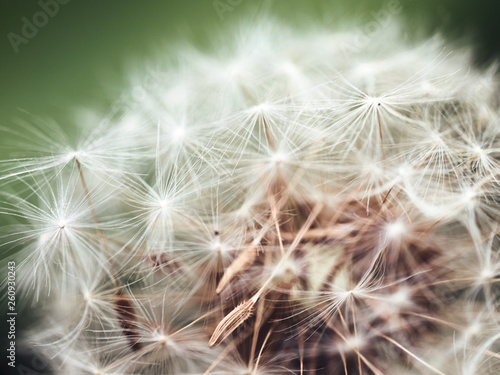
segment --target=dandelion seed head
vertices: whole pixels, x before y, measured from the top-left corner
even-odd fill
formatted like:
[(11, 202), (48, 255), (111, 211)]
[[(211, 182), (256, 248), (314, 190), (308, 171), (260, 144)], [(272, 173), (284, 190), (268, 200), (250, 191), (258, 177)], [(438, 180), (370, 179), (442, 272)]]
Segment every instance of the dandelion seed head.
[(486, 154), (485, 150), (480, 146), (482, 145), (473, 145), (473, 147), (472, 149), (474, 153), (482, 157), (484, 157)]
[[(242, 31), (226, 33), (216, 52), (178, 45), (142, 83), (135, 79), (126, 106), (103, 116), (93, 112), (83, 117), (83, 124), (99, 124), (82, 137), (66, 137), (48, 122), (23, 135), (26, 155), (0, 163), (3, 203), (0, 211), (15, 222), (1, 241), (6, 253), (19, 258), (19, 290), (54, 309), (35, 337), (61, 373), (128, 374), (258, 374), (309, 373), (326, 374), (426, 372), (440, 374), (497, 374), (500, 367), (498, 326), (499, 218), (499, 112), (497, 66), (487, 71), (472, 67), (468, 48), (448, 54), (440, 37), (419, 43), (400, 40), (401, 30), (388, 24), (373, 35), (345, 31), (295, 30), (278, 21), (257, 18), (257, 22), (243, 22)], [(348, 53), (342, 49), (359, 44), (361, 36), (372, 40), (361, 49)]]
[(482, 324), (478, 321), (473, 321), (471, 324), (466, 327), (465, 332), (464, 332), (467, 337), (473, 337), (478, 335), (482, 330)]
[(186, 136), (186, 130), (182, 127), (178, 127), (173, 130), (173, 135), (172, 133), (173, 139), (174, 141), (179, 143), (183, 141)]
[(446, 144), (444, 139), (443, 138), (441, 134), (434, 132), (432, 132), (430, 137), (434, 144), (442, 146), (445, 146)]
[(383, 98), (379, 97), (367, 97), (365, 101), (368, 106), (376, 108), (382, 105), (383, 101)]
[(84, 299), (87, 301), (91, 300), (92, 298), (92, 293), (91, 295), (90, 291), (85, 291), (83, 295), (84, 295)]
[(69, 161), (74, 160), (80, 161), (84, 155), (84, 152), (81, 150), (77, 150), (79, 151), (73, 151), (69, 152), (66, 156), (66, 159), (69, 163)]
[(277, 166), (287, 161), (287, 156), (285, 153), (281, 152), (271, 153), (271, 162), (275, 165)]
[(405, 225), (402, 221), (396, 221), (394, 222), (388, 223), (386, 226), (386, 235), (388, 239), (398, 239), (400, 238), (406, 233), (407, 229)]
[(168, 208), (169, 206), (170, 201), (167, 199), (163, 199), (158, 202), (159, 208), (163, 210)]
[(225, 243), (220, 240), (220, 238), (216, 238), (216, 239), (212, 241), (211, 246), (212, 251), (213, 251), (218, 254), (227, 254), (229, 250), (229, 246)]
[(465, 204), (470, 204), (474, 202), (474, 201), (477, 197), (477, 192), (476, 190), (471, 188), (466, 188), (462, 194), (462, 202)]
[(401, 288), (396, 291), (396, 292), (392, 294), (388, 297), (388, 301), (395, 306), (399, 308), (405, 307), (411, 305), (411, 300), (409, 291), (405, 289)]
[(259, 104), (250, 108), (247, 110), (249, 113), (256, 114), (263, 114), (269, 111), (272, 107), (269, 103), (265, 102), (263, 102)]
[(481, 270), (480, 277), (480, 279), (487, 282), (495, 277), (495, 270), (491, 268), (488, 267)]
[(156, 341), (160, 344), (166, 346), (169, 341), (169, 336), (163, 333), (158, 333), (156, 337)]
[(343, 351), (348, 352), (355, 352), (363, 349), (363, 348), (367, 343), (366, 339), (361, 335), (347, 335), (342, 345)]

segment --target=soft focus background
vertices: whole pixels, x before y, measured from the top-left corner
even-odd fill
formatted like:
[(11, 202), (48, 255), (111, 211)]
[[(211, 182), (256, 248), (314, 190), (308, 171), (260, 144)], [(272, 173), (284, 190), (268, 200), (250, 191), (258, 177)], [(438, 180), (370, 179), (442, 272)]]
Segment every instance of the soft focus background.
[[(8, 36), (12, 32), (21, 39), (24, 17), (30, 21), (43, 9), (38, 0), (2, 0), (0, 6), (0, 138), (2, 146), (9, 143), (9, 134), (4, 130), (16, 128), (16, 119), (28, 117), (25, 112), (44, 118), (53, 118), (65, 129), (75, 128), (73, 112), (76, 108), (87, 107), (106, 112), (128, 82), (127, 74), (135, 67), (155, 56), (162, 46), (182, 42), (194, 43), (202, 48), (210, 43), (213, 32), (232, 32), (231, 27), (241, 22), (254, 22), (265, 14), (271, 14), (279, 18), (299, 23), (313, 23), (334, 29), (352, 23), (360, 28), (381, 17), (388, 4), (394, 4), (402, 10), (395, 16), (400, 18), (409, 37), (429, 35), (439, 32), (448, 37), (452, 46), (470, 44), (474, 46), (476, 65), (489, 65), (500, 56), (500, 1), (496, 0), (281, 0), (105, 0), (67, 0), (45, 21), (41, 17), (38, 21), (45, 24), (32, 36), (14, 48)], [(12, 374), (35, 374), (50, 373), (45, 364), (31, 355), (28, 348), (21, 346), (18, 339), (17, 353), (18, 367)], [(36, 310), (22, 312), (18, 319), (17, 329), (20, 334), (31, 324), (36, 324)], [(0, 325), (1, 358), (0, 374), (11, 370), (5, 365), (6, 329)], [(3, 146), (0, 150), (0, 159), (4, 159), (17, 150)], [(1, 299), (0, 320), (5, 321), (5, 301)], [(2, 246), (0, 260), (9, 256)], [(0, 275), (2, 280), (7, 271), (2, 269)], [(0, 224), (4, 225), (5, 219), (0, 217)], [(52, 0), (40, 0), (48, 4)]]

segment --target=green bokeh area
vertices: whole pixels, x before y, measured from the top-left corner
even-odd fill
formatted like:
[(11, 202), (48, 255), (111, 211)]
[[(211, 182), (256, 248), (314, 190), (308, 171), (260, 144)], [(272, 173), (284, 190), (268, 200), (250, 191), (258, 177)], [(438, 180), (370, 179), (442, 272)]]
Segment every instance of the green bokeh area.
[[(397, 2), (401, 8), (400, 16), (406, 33), (412, 38), (439, 32), (445, 35), (453, 45), (470, 44), (474, 46), (476, 64), (488, 65), (500, 55), (500, 1), (496, 0), (222, 0), (65, 0), (43, 26), (38, 27), (35, 35), (13, 47), (13, 34), (24, 38), (22, 29), (26, 19), (31, 22), (42, 9), (38, 0), (1, 0), (0, 11), (0, 160), (22, 152), (22, 146), (10, 142), (10, 134), (4, 129), (17, 129), (19, 118), (26, 120), (26, 112), (42, 118), (52, 118), (69, 133), (76, 126), (73, 114), (76, 108), (87, 107), (106, 112), (127, 85), (129, 71), (156, 56), (164, 47), (182, 42), (194, 43), (202, 49), (214, 44), (214, 34), (220, 32), (231, 33), (239, 23), (254, 22), (268, 14), (303, 26), (312, 23), (332, 28), (354, 24), (361, 28), (369, 22), (390, 2)], [(17, 347), (18, 365), (26, 365), (24, 373), (19, 368), (13, 371), (5, 365), (6, 327), (0, 324), (0, 373), (27, 374), (49, 373), (34, 359), (27, 348)], [(17, 327), (18, 333), (27, 332), (27, 327), (37, 324), (33, 309), (23, 312)], [(5, 300), (0, 298), (0, 319), (4, 322)], [(0, 247), (0, 260), (10, 257), (5, 247)], [(7, 219), (0, 216), (0, 226), (5, 226)], [(4, 277), (6, 270), (0, 270), (0, 277)], [(48, 4), (54, 0), (40, 0)]]

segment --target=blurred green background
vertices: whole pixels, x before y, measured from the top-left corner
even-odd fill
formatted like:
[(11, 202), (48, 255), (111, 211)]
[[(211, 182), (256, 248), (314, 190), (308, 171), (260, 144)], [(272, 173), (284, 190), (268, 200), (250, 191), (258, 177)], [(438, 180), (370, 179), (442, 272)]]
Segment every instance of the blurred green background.
[[(298, 0), (120, 0), (65, 0), (46, 22), (40, 17), (37, 34), (20, 42), (25, 16), (30, 22), (43, 9), (38, 0), (2, 0), (0, 7), (0, 128), (16, 128), (16, 118), (25, 116), (20, 109), (37, 116), (53, 118), (68, 130), (73, 126), (71, 114), (75, 107), (85, 106), (106, 112), (127, 84), (127, 75), (131, 68), (147, 60), (166, 44), (187, 41), (203, 46), (209, 43), (214, 31), (224, 29), (230, 33), (232, 25), (242, 22), (253, 22), (268, 12), (290, 22), (323, 24), (333, 29), (339, 24), (345, 25), (354, 22), (359, 26), (374, 19), (374, 14), (391, 2), (402, 5), (401, 16), (408, 35), (442, 33), (453, 43), (474, 45), (476, 65), (488, 65), (500, 56), (500, 24), (498, 20), (500, 0)], [(44, 374), (43, 366), (24, 348), (18, 347), (18, 362), (26, 368), (18, 367), (12, 374)], [(29, 322), (36, 324), (31, 311), (25, 311), (19, 319), (18, 331), (23, 331)], [(0, 341), (3, 353), (6, 329), (0, 327)], [(11, 151), (5, 148), (0, 151), (0, 159), (6, 158)], [(7, 134), (0, 129), (0, 138), (6, 143)], [(9, 373), (9, 368), (1, 366), (0, 373)], [(216, 10), (227, 9), (221, 16)], [(41, 0), (47, 4), (54, 0)], [(6, 360), (2, 354), (1, 365)], [(0, 225), (6, 221), (0, 217)], [(3, 317), (4, 306), (0, 311)]]

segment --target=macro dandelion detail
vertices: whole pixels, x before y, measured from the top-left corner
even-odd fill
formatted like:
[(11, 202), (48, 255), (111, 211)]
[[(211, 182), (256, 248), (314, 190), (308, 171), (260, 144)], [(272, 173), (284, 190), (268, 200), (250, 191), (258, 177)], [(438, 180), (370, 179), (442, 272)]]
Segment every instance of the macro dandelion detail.
[(321, 29), (295, 30), (275, 20), (265, 20), (221, 38), (212, 52), (178, 45), (162, 63), (162, 83), (125, 107), (102, 116), (100, 122), (82, 123), (82, 136), (65, 135), (57, 125), (32, 118), (18, 134), (20, 155), (0, 163), (1, 211), (12, 222), (2, 233), (2, 251), (15, 253), (20, 292), (26, 304), (42, 311), (43, 322), (24, 339), (49, 360), (56, 374), (259, 374), (396, 375), (403, 374), (492, 375), (500, 373), (500, 243), (498, 219), (500, 215), (500, 96), (496, 68), (474, 69), (469, 49), (449, 50), (439, 36), (417, 43), (403, 40), (396, 25), (379, 30), (366, 47), (354, 54), (347, 48), (357, 34)]

